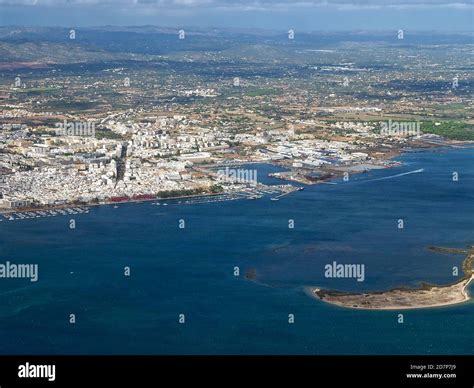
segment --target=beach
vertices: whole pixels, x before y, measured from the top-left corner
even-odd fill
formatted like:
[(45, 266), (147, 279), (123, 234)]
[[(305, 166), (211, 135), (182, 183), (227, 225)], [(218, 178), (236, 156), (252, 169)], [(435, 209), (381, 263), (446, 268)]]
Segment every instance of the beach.
[(467, 289), (473, 278), (472, 264), (474, 260), (474, 246), (471, 246), (469, 250), (458, 250), (450, 248), (430, 247), (431, 251), (443, 251), (454, 252), (452, 251), (466, 252), (467, 256), (463, 262), (463, 269), (465, 276), (460, 280), (454, 283), (443, 286), (439, 286), (423, 283), (421, 287), (417, 288), (396, 288), (381, 292), (357, 293), (349, 293), (327, 290), (316, 288), (311, 288), (311, 294), (325, 302), (337, 305), (342, 307), (373, 310), (387, 310), (416, 309), (436, 307), (458, 304), (468, 301), (470, 297)]
[(399, 310), (428, 308), (445, 306), (457, 304), (465, 302), (470, 299), (467, 289), (474, 276), (465, 278), (454, 284), (445, 286), (430, 286), (430, 289), (424, 287), (417, 289), (406, 289), (400, 288), (378, 293), (349, 294), (325, 293), (321, 290), (316, 289), (312, 289), (312, 293), (323, 301), (343, 307), (349, 308), (381, 310)]

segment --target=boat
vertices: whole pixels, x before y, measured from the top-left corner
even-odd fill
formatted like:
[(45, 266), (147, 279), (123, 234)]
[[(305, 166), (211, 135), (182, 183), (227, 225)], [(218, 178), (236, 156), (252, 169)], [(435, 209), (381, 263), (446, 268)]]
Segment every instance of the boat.
[(278, 201), (279, 199), (275, 197), (269, 199), (272, 201)]
[(116, 206), (115, 204), (114, 209), (118, 208), (117, 204)]

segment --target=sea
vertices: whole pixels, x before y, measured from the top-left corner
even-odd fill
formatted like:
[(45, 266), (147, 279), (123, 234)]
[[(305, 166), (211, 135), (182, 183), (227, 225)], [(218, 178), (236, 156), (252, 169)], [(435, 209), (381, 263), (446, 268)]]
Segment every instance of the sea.
[[(474, 244), (474, 148), (440, 148), (435, 150), (405, 153), (398, 158), (402, 166), (352, 175), (347, 182), (340, 177), (329, 184), (312, 185), (272, 202), (270, 194), (258, 199), (186, 204), (173, 200), (91, 207), (88, 213), (0, 222), (0, 263), (38, 264), (38, 280), (0, 278), (0, 354), (99, 354), (274, 355), (298, 354), (313, 355), (473, 354), (474, 301), (438, 308), (392, 311), (372, 311), (342, 308), (321, 301), (308, 294), (308, 286), (356, 292), (381, 291), (400, 286), (416, 287), (422, 283), (446, 284), (460, 279), (463, 256), (433, 252), (427, 248), (432, 245), (461, 248)], [(365, 265), (365, 281), (325, 277), (325, 265), (333, 262)], [(282, 169), (266, 164), (252, 164), (241, 168), (257, 169), (259, 182), (269, 184), (285, 183), (267, 175)], [(459, 267), (459, 276), (453, 276), (453, 267)]]

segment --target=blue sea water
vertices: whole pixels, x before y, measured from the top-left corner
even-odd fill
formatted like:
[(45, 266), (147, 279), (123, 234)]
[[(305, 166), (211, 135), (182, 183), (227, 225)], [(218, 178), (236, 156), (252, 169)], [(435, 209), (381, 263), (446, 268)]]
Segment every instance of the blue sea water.
[[(75, 215), (76, 229), (69, 229), (70, 216), (0, 222), (0, 262), (39, 263), (39, 279), (35, 284), (27, 280), (0, 279), (0, 354), (420, 354), (473, 354), (474, 302), (438, 308), (403, 311), (404, 324), (397, 323), (399, 311), (369, 311), (346, 309), (327, 304), (306, 295), (305, 286), (315, 286), (344, 290), (382, 290), (402, 285), (415, 286), (421, 281), (443, 284), (454, 281), (452, 267), (462, 262), (463, 256), (434, 253), (426, 249), (431, 245), (465, 247), (474, 243), (474, 152), (472, 148), (410, 153), (399, 158), (404, 164), (400, 167), (353, 175), (348, 182), (336, 180), (337, 185), (315, 185), (272, 202), (267, 196), (261, 199), (187, 205), (168, 200), (168, 206), (155, 206), (149, 203), (93, 207), (89, 214)], [(365, 264), (365, 281), (324, 278), (324, 265), (332, 262)], [(257, 165), (260, 180), (269, 183), (283, 183), (265, 176), (276, 167)], [(256, 269), (257, 281), (246, 280), (244, 273)], [(420, 169), (424, 172), (376, 180)], [(76, 314), (76, 324), (69, 324), (69, 314)], [(131, 276), (124, 276), (124, 266), (130, 266)], [(397, 227), (398, 219), (404, 219), (404, 230)], [(295, 323), (288, 324), (288, 314), (294, 314)], [(185, 324), (178, 323), (180, 313), (185, 315)], [(459, 173), (459, 181), (453, 183), (452, 174)], [(185, 220), (185, 229), (179, 229), (179, 220)], [(240, 276), (234, 276), (235, 266), (240, 267)], [(294, 220), (294, 229), (288, 228), (289, 220)]]

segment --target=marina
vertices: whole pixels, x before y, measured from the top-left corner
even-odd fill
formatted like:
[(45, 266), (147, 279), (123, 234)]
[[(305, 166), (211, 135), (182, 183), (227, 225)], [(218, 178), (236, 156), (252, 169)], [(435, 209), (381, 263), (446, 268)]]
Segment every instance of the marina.
[[(239, 191), (209, 196), (198, 196), (194, 197), (168, 200), (171, 204), (185, 205), (222, 202), (226, 201), (245, 200), (255, 200), (260, 199), (266, 196), (276, 195), (276, 199), (296, 191), (302, 190), (302, 188), (297, 188), (290, 185), (278, 185), (272, 186), (258, 185), (260, 186), (246, 188)], [(152, 203), (153, 206), (167, 206), (169, 203), (163, 200)], [(271, 199), (274, 200), (273, 196)]]
[[(255, 200), (270, 196), (272, 201), (276, 201), (280, 198), (296, 191), (303, 190), (303, 187), (296, 187), (289, 184), (283, 185), (266, 185), (260, 184), (256, 186), (250, 186), (226, 193), (211, 195), (203, 195), (190, 197), (159, 199), (152, 203), (153, 206), (168, 206), (168, 204), (179, 205), (187, 205), (209, 203), (215, 203), (227, 201), (244, 200)], [(31, 219), (49, 217), (64, 216), (81, 214), (85, 214), (89, 212), (89, 207), (85, 206), (72, 206), (68, 207), (60, 207), (45, 209), (31, 210), (33, 209), (12, 211), (0, 213), (0, 222)], [(102, 203), (96, 205), (110, 205), (110, 203)], [(117, 209), (119, 206), (115, 204), (112, 208)], [(128, 201), (131, 202), (139, 203), (143, 201)]]
[(31, 219), (38, 218), (50, 217), (63, 216), (83, 214), (89, 213), (89, 207), (80, 206), (78, 207), (57, 208), (53, 209), (42, 209), (42, 210), (19, 212), (21, 211), (0, 214), (0, 222), (7, 221), (11, 221)]

